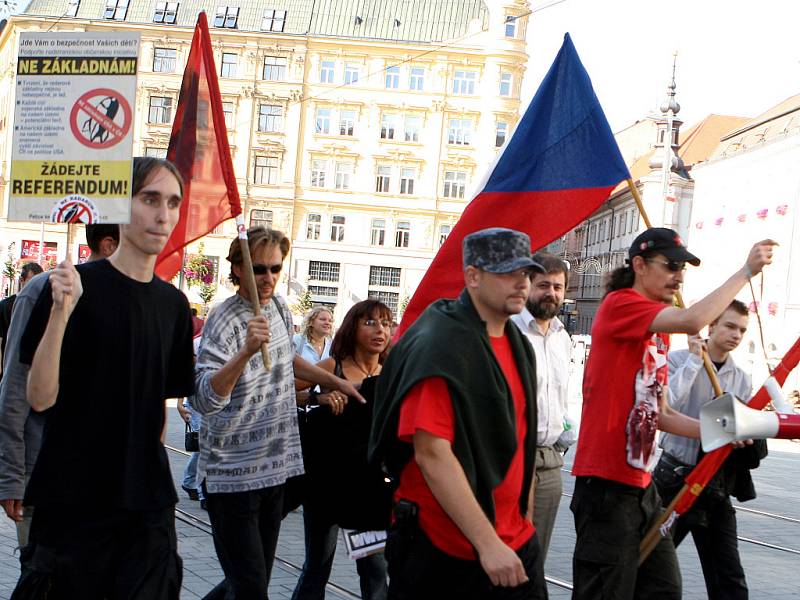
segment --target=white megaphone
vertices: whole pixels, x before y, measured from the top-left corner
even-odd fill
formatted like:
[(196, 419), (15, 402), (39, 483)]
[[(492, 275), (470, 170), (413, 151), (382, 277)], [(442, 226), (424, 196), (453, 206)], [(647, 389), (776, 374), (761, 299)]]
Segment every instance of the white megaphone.
[(710, 452), (736, 440), (769, 438), (800, 439), (800, 415), (761, 411), (750, 408), (728, 392), (702, 406), (700, 411), (701, 441), (704, 452)]

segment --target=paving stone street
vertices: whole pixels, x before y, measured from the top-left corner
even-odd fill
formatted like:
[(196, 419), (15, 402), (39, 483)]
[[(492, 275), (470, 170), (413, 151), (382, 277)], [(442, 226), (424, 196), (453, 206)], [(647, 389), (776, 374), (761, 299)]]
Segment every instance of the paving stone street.
[[(800, 444), (782, 440), (770, 443), (770, 455), (753, 475), (759, 498), (745, 504), (743, 508), (783, 515), (790, 521), (739, 510), (739, 536), (773, 545), (769, 547), (740, 541), (740, 549), (752, 598), (760, 600), (790, 600), (800, 597), (800, 588), (795, 577), (800, 561), (800, 504), (796, 500), (800, 477)], [(208, 517), (197, 502), (190, 501), (179, 487), (186, 456), (171, 450), (169, 454), (180, 499), (177, 526), (180, 553), (184, 561), (183, 598), (187, 600), (200, 598), (222, 579), (222, 575), (209, 532)], [(289, 515), (283, 523), (269, 594), (272, 600), (289, 600), (304, 556), (302, 514), (298, 511)], [(564, 496), (560, 509), (546, 568), (546, 576), (562, 582), (571, 582), (571, 558), (575, 537), (568, 496)], [(0, 522), (0, 600), (9, 599), (18, 576), (15, 529), (10, 519), (2, 518)], [(327, 598), (360, 598), (355, 566), (347, 557), (340, 540)], [(684, 586), (684, 599), (698, 600), (706, 597), (701, 570), (692, 542), (687, 540), (679, 549)], [(182, 449), (183, 427), (176, 410), (171, 409), (167, 445)], [(551, 582), (548, 586), (551, 599), (568, 599), (571, 591)], [(564, 494), (572, 494), (573, 478), (563, 471)], [(794, 550), (793, 554), (776, 546)]]

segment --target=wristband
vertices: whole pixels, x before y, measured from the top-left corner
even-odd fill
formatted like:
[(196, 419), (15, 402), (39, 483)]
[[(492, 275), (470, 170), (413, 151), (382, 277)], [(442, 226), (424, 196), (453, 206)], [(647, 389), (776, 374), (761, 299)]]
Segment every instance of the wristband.
[(752, 272), (747, 264), (745, 264), (742, 270), (749, 281), (754, 275), (754, 273)]

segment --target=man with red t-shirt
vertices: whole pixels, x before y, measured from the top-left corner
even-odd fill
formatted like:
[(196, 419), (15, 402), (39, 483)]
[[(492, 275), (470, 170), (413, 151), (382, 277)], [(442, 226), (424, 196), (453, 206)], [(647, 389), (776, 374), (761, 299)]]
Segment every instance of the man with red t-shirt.
[(492, 228), (471, 234), (463, 242), (465, 289), (457, 300), (441, 300), (431, 305), (398, 342), (384, 365), (378, 385), (370, 450), (373, 459), (383, 460), (401, 479), (395, 498), (394, 522), (389, 534), (386, 550), (390, 580), (390, 600), (457, 598), (545, 599), (547, 595), (538, 541), (528, 510), (536, 442), (536, 381), (533, 354), (527, 341), (508, 318), (525, 308), (532, 269), (542, 270), (531, 258), (529, 236), (510, 229)]
[(724, 310), (750, 278), (771, 262), (773, 240), (765, 240), (752, 247), (745, 265), (712, 293), (684, 310), (670, 305), (682, 282), (686, 262), (698, 267), (700, 260), (687, 251), (677, 233), (667, 228), (652, 228), (639, 235), (629, 250), (628, 265), (612, 272), (605, 297), (595, 317), (592, 332), (592, 350), (584, 373), (582, 418), (573, 472), (577, 478), (572, 503), (577, 536), (573, 562), (573, 600), (610, 598), (643, 600), (648, 598), (681, 599), (681, 578), (672, 538), (666, 536), (642, 564), (638, 565), (640, 542), (661, 509), (660, 500), (649, 474), (655, 464), (656, 429), (692, 438), (699, 438), (699, 422), (670, 409), (667, 399), (667, 355), (670, 333), (695, 334)]

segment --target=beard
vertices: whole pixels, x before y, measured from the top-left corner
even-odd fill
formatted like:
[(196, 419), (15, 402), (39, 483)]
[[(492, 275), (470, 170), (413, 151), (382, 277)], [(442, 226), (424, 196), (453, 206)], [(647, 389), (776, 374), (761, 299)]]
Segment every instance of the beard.
[(562, 304), (555, 301), (542, 301), (536, 302), (529, 299), (526, 302), (526, 307), (531, 314), (537, 319), (544, 320), (549, 320), (556, 316), (559, 312), (561, 305)]

